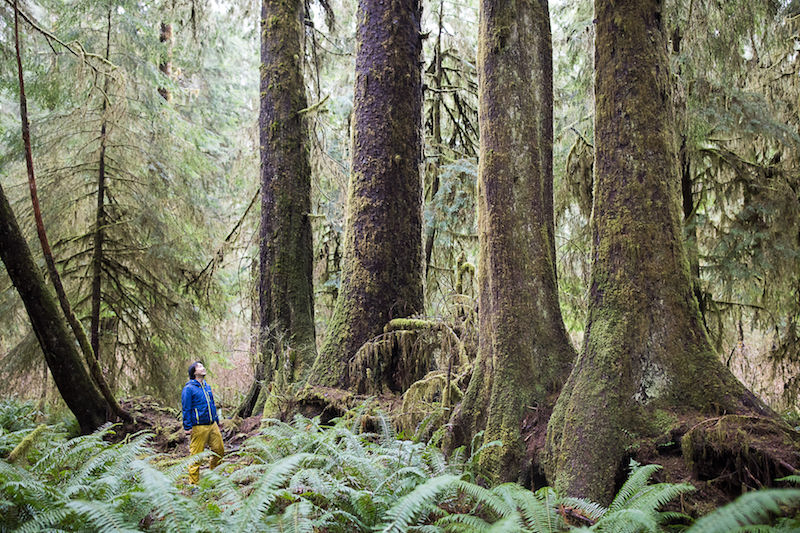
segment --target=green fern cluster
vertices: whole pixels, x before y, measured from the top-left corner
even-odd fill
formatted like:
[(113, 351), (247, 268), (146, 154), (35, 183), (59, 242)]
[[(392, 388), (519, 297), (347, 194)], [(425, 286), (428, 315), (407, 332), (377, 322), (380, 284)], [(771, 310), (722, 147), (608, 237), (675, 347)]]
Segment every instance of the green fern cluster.
[[(11, 531), (189, 531), (349, 532), (517, 532), (548, 533), (573, 531), (640, 532), (684, 529), (689, 517), (659, 510), (666, 503), (691, 490), (692, 486), (649, 482), (658, 465), (633, 466), (631, 475), (608, 508), (585, 500), (563, 497), (548, 487), (532, 492), (511, 482), (487, 489), (474, 483), (473, 466), (483, 449), (499, 443), (489, 443), (468, 455), (460, 449), (448, 460), (433, 446), (397, 439), (387, 418), (379, 418), (379, 433), (361, 432), (363, 417), (358, 413), (323, 427), (318, 420), (297, 416), (291, 423), (269, 420), (261, 435), (248, 439), (241, 450), (226, 457), (220, 469), (204, 473), (196, 493), (190, 494), (182, 479), (190, 462), (208, 457), (209, 452), (177, 461), (151, 451), (147, 434), (134, 435), (118, 445), (103, 440), (111, 430), (107, 428), (92, 435), (69, 440), (52, 431), (39, 431), (38, 453), (28, 452), (29, 463), (0, 461), (0, 532)], [(800, 502), (800, 489), (780, 489), (750, 493), (688, 527), (690, 533), (742, 531), (793, 531), (800, 525), (796, 520), (784, 518), (770, 524), (769, 518)]]

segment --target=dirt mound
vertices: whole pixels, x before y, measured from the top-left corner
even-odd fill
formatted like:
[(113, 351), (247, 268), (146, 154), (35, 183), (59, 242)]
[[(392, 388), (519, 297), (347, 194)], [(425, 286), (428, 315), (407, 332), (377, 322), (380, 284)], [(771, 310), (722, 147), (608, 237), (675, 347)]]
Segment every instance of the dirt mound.
[[(158, 400), (148, 395), (121, 400), (120, 405), (132, 415), (132, 422), (122, 423), (120, 427), (115, 428), (115, 434), (110, 437), (112, 441), (121, 441), (128, 435), (142, 431), (146, 431), (154, 435), (150, 442), (154, 452), (170, 454), (183, 455), (188, 454), (188, 440), (182, 426), (181, 413), (179, 409), (166, 406)], [(244, 440), (258, 433), (260, 426), (261, 416), (243, 419), (237, 418), (220, 420), (220, 427), (225, 447), (227, 452), (238, 450)]]

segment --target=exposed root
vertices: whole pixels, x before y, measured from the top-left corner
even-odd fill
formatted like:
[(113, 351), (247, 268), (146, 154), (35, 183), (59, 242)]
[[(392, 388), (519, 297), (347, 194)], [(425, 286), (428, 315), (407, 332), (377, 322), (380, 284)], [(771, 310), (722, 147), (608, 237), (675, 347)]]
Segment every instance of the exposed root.
[(307, 386), (297, 394), (294, 412), (299, 413), (308, 418), (319, 416), (322, 424), (327, 424), (333, 419), (342, 416), (352, 407), (356, 404), (355, 397), (351, 392), (337, 388), (317, 386)]
[(800, 435), (785, 424), (770, 418), (739, 415), (728, 415), (704, 420), (693, 427), (682, 437), (681, 444), (684, 459), (697, 479), (711, 482), (733, 497), (746, 490), (772, 486), (777, 478), (800, 472)]

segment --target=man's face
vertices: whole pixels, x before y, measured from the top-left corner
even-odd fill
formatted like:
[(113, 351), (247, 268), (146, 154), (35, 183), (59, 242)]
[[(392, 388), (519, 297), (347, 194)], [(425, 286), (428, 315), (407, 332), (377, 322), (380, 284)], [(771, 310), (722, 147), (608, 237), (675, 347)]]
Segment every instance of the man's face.
[(197, 363), (195, 367), (195, 379), (198, 379), (205, 378), (206, 374), (206, 370), (202, 363)]

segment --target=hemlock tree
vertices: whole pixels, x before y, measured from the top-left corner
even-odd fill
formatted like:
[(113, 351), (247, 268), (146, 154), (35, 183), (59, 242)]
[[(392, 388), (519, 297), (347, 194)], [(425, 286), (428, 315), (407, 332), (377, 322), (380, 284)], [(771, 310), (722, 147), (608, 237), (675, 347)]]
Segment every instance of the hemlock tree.
[(90, 433), (106, 421), (110, 408), (92, 380), (83, 363), (81, 354), (54, 297), (50, 292), (22, 234), (10, 205), (0, 185), (0, 257), (13, 284), (22, 299), (36, 337), (39, 342), (46, 361), (61, 396), (78, 421), (82, 434)]
[(478, 269), (480, 342), (478, 358), (464, 400), (454, 416), (453, 445), (468, 444), (475, 433), (485, 427), (484, 442), (500, 439), (504, 445), (484, 451), (481, 462), (491, 476), (503, 480), (523, 480), (530, 472), (520, 428), (532, 406), (545, 413), (552, 407), (552, 394), (564, 383), (575, 355), (564, 326), (558, 300), (554, 238), (552, 153), (553, 141), (552, 116), (552, 53), (548, 1), (481, 1), (478, 54), (480, 150), (478, 209), (480, 256)]
[[(549, 480), (566, 493), (605, 502), (612, 498), (614, 481), (637, 442), (679, 429), (678, 414), (689, 421), (729, 413), (773, 416), (771, 412), (720, 363), (707, 338), (693, 291), (681, 230), (680, 177), (662, 13), (663, 0), (595, 0), (595, 146), (592, 273), (589, 291), (589, 311), (584, 348), (559, 398), (549, 424), (544, 463)], [(745, 432), (749, 418), (742, 417)]]
[(283, 383), (293, 382), (309, 370), (316, 356), (312, 276), (313, 255), (311, 226), (308, 215), (311, 210), (311, 177), (303, 112), (307, 106), (302, 68), (302, 51), (304, 4), (302, 0), (264, 0), (262, 4), (261, 25), (261, 108), (259, 122), (261, 145), (261, 175), (260, 278), (259, 287), (260, 315), (259, 342), (260, 357), (254, 382), (240, 410), (240, 416), (249, 416), (257, 399), (260, 382), (277, 380)]
[[(158, 57), (159, 32), (151, 17), (164, 13), (142, 12), (135, 2), (116, 2), (113, 10), (99, 2), (77, 1), (68, 5), (47, 4), (44, 18), (60, 33), (72, 36), (64, 39), (72, 54), (60, 54), (56, 62), (29, 63), (31, 118), (42, 212), (67, 295), (74, 304), (75, 314), (88, 325), (95, 351), (111, 387), (124, 386), (162, 395), (172, 394), (185, 359), (208, 350), (207, 320), (219, 309), (221, 281), (207, 266), (209, 243), (215, 242), (227, 222), (208, 215), (221, 202), (230, 207), (228, 185), (236, 151), (225, 148), (230, 133), (244, 106), (236, 105), (242, 83), (221, 87), (207, 74), (229, 68), (217, 55), (219, 48), (179, 38), (175, 54), (183, 72), (180, 84), (171, 85), (153, 59)], [(38, 349), (32, 335), (25, 335), (3, 360), (4, 371), (21, 373)], [(7, 190), (25, 236), (31, 230), (24, 210), (17, 209), (16, 174), (10, 171)], [(46, 54), (51, 50), (46, 39), (31, 39), (32, 53)], [(167, 103), (156, 90), (166, 85), (172, 90), (173, 104)], [(203, 80), (210, 82), (196, 93), (188, 89)], [(11, 165), (16, 154), (6, 149), (4, 159)], [(187, 36), (188, 27), (177, 25), (177, 36)], [(214, 23), (230, 27), (226, 18)], [(81, 46), (69, 44), (77, 37)]]
[(356, 74), (353, 116), (352, 172), (349, 184), (341, 284), (328, 335), (312, 370), (311, 383), (346, 387), (350, 381), (347, 365), (360, 346), (383, 331), (383, 327), (393, 318), (404, 317), (423, 311), (422, 200), (420, 169), (421, 155), (421, 77), (419, 64), (421, 48), (420, 24), (421, 8), (419, 0), (396, 0), (380, 3), (373, 0), (360, 0), (358, 6)]

